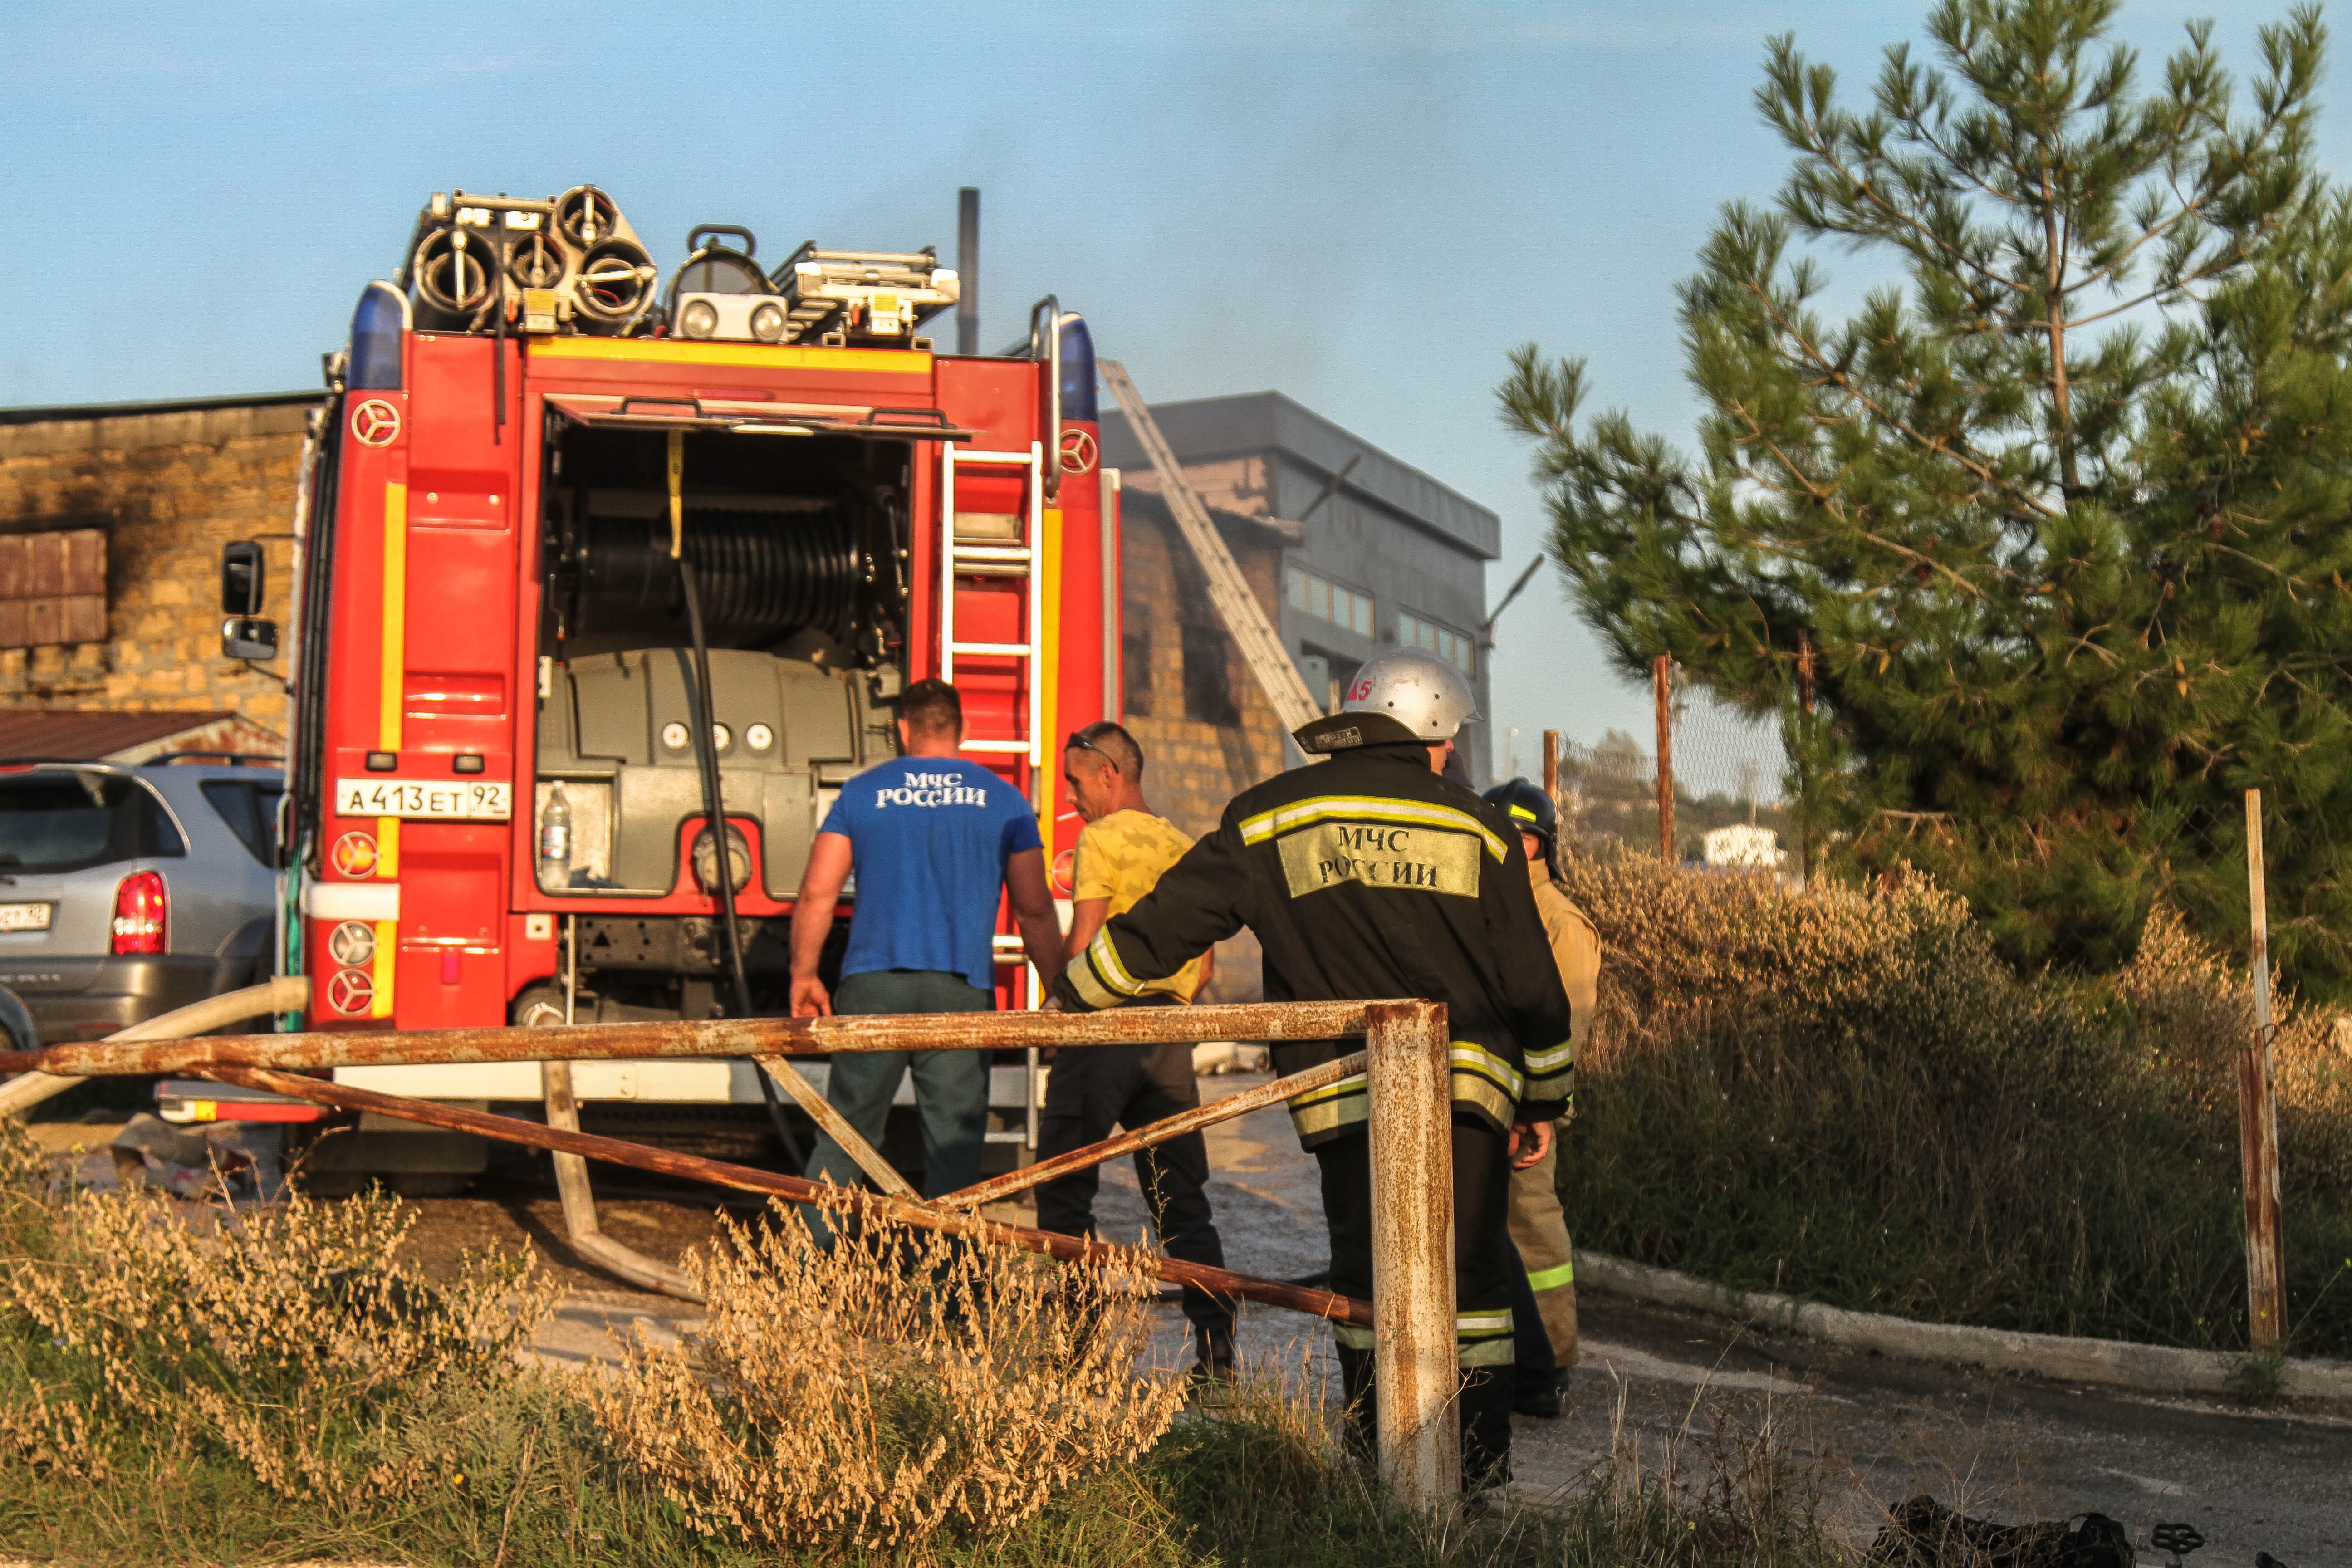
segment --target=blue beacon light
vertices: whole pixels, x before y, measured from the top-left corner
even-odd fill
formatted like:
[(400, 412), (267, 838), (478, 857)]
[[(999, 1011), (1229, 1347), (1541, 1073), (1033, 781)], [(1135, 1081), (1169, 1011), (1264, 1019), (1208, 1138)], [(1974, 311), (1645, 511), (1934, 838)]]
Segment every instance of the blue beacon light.
[(1090, 332), (1082, 316), (1075, 312), (1064, 312), (1060, 321), (1061, 383), (1060, 387), (1061, 417), (1065, 422), (1096, 423), (1098, 417), (1095, 352)]
[(352, 320), (345, 385), (355, 390), (400, 390), (403, 385), (403, 337), (411, 323), (410, 305), (404, 296), (392, 284), (379, 279), (370, 283), (362, 293)]

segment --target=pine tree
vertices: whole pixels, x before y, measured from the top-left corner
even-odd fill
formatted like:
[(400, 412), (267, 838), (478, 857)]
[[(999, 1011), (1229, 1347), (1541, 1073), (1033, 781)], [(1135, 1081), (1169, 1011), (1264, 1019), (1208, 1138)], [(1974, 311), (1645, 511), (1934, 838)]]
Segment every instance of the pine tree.
[[(2199, 23), (2145, 91), (2138, 58), (2111, 37), (2118, 0), (1940, 0), (1927, 21), (1934, 61), (1889, 47), (1867, 112), (1842, 107), (1832, 72), (1775, 38), (1756, 103), (1795, 155), (1774, 207), (1727, 206), (1679, 296), (1686, 371), (1704, 405), (1695, 458), (1612, 411), (1580, 420), (1585, 365), (1520, 349), (1499, 395), (1507, 425), (1531, 439), (1552, 525), (1548, 546), (1580, 611), (1628, 676), (1666, 653), (1720, 700), (1782, 724), (1805, 837), (1832, 868), (1861, 875), (1909, 862), (1964, 890), (2014, 961), (2106, 966), (2129, 954), (2154, 899), (2173, 897), (2212, 935), (2244, 940), (2243, 788), (2265, 791), (2274, 949), (2305, 984), (2326, 994), (2352, 988), (2352, 206), (2315, 172), (2312, 139), (2325, 32), (2314, 5), (2261, 31), (2260, 69), (2242, 94)], [(1841, 322), (1819, 310), (1830, 274), (1808, 246), (1855, 252), (1885, 279)]]

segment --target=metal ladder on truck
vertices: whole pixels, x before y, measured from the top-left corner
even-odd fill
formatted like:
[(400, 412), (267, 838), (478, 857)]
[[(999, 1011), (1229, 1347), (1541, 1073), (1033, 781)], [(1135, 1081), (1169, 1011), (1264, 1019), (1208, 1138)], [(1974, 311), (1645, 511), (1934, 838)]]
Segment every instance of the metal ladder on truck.
[[(941, 442), (940, 568), (940, 679), (953, 683), (958, 657), (1010, 662), (1016, 686), (1015, 721), (1018, 733), (1010, 737), (966, 737), (960, 748), (966, 752), (1025, 757), (1036, 780), (1045, 762), (1040, 699), (1043, 647), (1044, 447), (1034, 441), (1026, 451), (959, 451), (951, 442)], [(1023, 639), (1014, 643), (961, 639), (957, 631), (958, 594), (1003, 592), (1003, 588), (961, 588), (959, 579), (974, 577), (1012, 584), (1022, 599)], [(961, 468), (1022, 474), (1024, 504), (1020, 514), (965, 514), (959, 520), (956, 480)], [(1040, 1057), (1034, 1047), (1026, 1055), (1024, 1128), (986, 1133), (990, 1142), (1017, 1142), (1033, 1151), (1037, 1146)], [(1025, 952), (1018, 935), (996, 935), (993, 953), (999, 965), (1025, 966)], [(1033, 1005), (1045, 978), (1030, 974)], [(996, 521), (1008, 516), (1014, 521), (1009, 531)]]
[[(952, 443), (941, 442), (940, 637), (940, 679), (953, 682), (958, 656), (1011, 659), (1020, 694), (1015, 711), (1022, 734), (1010, 738), (967, 738), (961, 748), (966, 752), (1024, 756), (1034, 770), (1044, 766), (1043, 737), (1038, 729), (1039, 659), (1043, 643), (1043, 605), (1037, 580), (1043, 564), (1043, 448), (1035, 442), (1024, 452), (958, 451)], [(957, 635), (958, 577), (975, 576), (1018, 583), (1024, 604), (1024, 639), (1018, 642), (962, 641)], [(1007, 533), (988, 525), (995, 519), (1014, 514), (964, 514), (961, 523), (956, 505), (956, 479), (959, 469), (1019, 470), (1024, 477), (1024, 510), (1016, 517), (1017, 531)]]

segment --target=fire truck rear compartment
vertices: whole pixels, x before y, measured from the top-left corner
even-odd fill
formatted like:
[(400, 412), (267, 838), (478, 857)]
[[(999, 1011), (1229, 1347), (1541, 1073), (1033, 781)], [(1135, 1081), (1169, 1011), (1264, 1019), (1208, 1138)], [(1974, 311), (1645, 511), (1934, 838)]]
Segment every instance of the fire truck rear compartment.
[[(906, 444), (827, 437), (790, 438), (696, 431), (686, 436), (681, 495), (683, 550), (695, 567), (709, 651), (711, 709), (726, 814), (758, 825), (757, 892), (782, 901), (795, 892), (815, 828), (844, 779), (896, 749), (891, 720), (899, 673), (893, 658), (903, 639)], [(706, 814), (691, 733), (693, 660), (680, 575), (672, 558), (667, 431), (561, 426), (550, 444), (541, 690), (532, 825), (542, 826), (558, 784), (572, 819), (570, 875), (544, 891), (626, 901), (702, 889), (684, 846), (684, 825)], [(708, 931), (668, 915), (648, 941), (594, 944), (635, 976), (709, 972), (716, 955)]]

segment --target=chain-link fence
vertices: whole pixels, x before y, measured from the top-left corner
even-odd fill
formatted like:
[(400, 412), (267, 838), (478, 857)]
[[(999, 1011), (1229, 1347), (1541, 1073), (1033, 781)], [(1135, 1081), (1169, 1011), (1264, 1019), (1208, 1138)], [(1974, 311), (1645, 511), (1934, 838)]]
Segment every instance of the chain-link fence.
[[(1673, 803), (1672, 831), (1675, 860), (1689, 865), (1780, 869), (1793, 874), (1799, 868), (1790, 836), (1790, 815), (1782, 786), (1786, 763), (1776, 731), (1696, 693), (1670, 700), (1666, 752)], [(1580, 737), (1564, 727), (1559, 743), (1557, 792), (1564, 845), (1593, 852), (1622, 844), (1655, 853), (1661, 846), (1657, 748), (1622, 730), (1608, 729), (1596, 738)], [(1517, 739), (1509, 746), (1510, 759), (1528, 763), (1519, 771), (1535, 777), (1543, 748), (1539, 735), (1531, 745)]]

